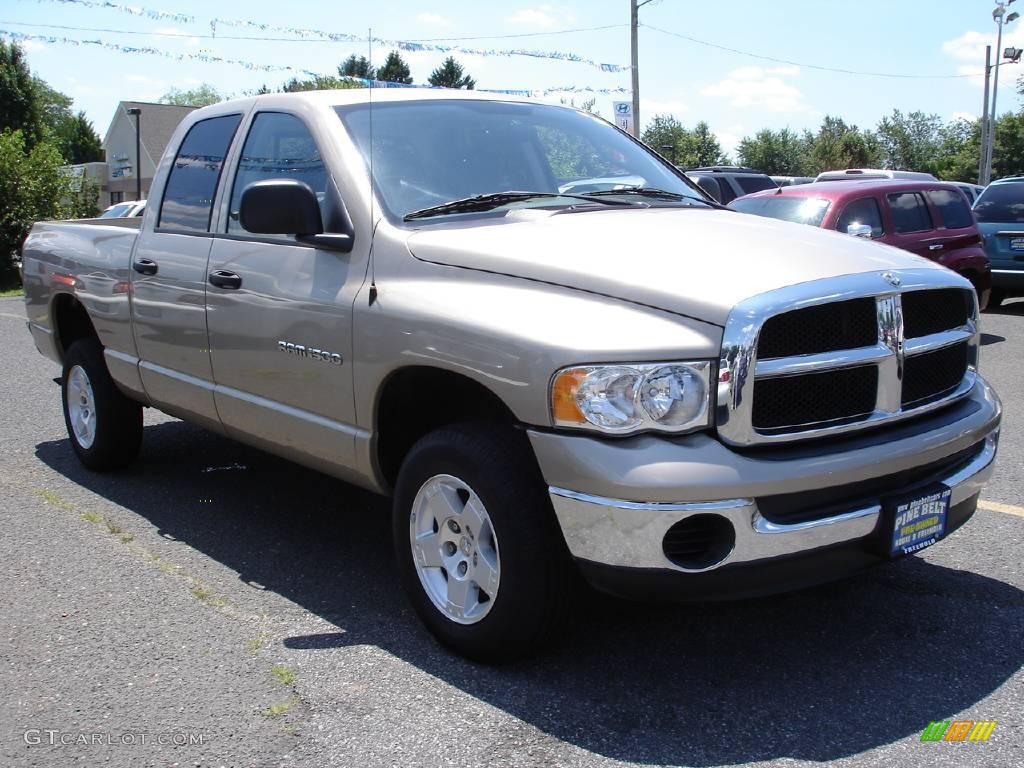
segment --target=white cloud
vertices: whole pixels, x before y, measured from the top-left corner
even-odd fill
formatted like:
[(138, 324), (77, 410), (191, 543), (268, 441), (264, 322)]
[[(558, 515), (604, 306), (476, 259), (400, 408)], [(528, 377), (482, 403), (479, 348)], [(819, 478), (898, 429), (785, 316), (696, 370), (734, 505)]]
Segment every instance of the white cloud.
[(953, 122), (962, 120), (969, 122), (973, 122), (978, 119), (978, 115), (964, 111), (955, 111), (950, 117), (950, 121)]
[[(670, 115), (679, 116), (689, 111), (689, 106), (683, 102), (678, 100), (650, 100), (641, 98), (640, 104), (641, 116), (645, 122), (657, 115)], [(616, 100), (628, 100), (629, 97), (627, 93), (620, 98), (616, 96)]]
[(733, 107), (755, 107), (774, 112), (811, 112), (815, 111), (804, 101), (804, 95), (799, 88), (784, 79), (798, 76), (800, 72), (799, 67), (791, 65), (769, 68), (755, 66), (746, 66), (734, 70), (723, 80), (706, 86), (700, 90), (701, 95), (725, 100)]
[[(994, 35), (970, 30), (957, 37), (942, 43), (941, 51), (957, 63), (956, 71), (958, 75), (969, 76), (968, 80), (979, 89), (984, 87), (985, 49), (988, 44), (992, 46), (992, 60), (994, 64), (998, 55), (995, 49), (996, 40)], [(1003, 48), (1011, 47), (1024, 48), (1024, 25), (1019, 25), (1003, 32)], [(1001, 86), (1015, 83), (1019, 74), (1016, 65), (1010, 65), (1007, 70), (1000, 70)], [(1013, 75), (1008, 76), (1008, 70)]]
[(506, 23), (523, 27), (534, 27), (547, 30), (559, 23), (559, 19), (553, 7), (549, 5), (540, 5), (535, 8), (522, 8), (506, 18)]
[(47, 46), (42, 42), (34, 40), (23, 40), (20, 44), (23, 49), (29, 52), (41, 52), (47, 50)]
[(451, 25), (451, 23), (449, 19), (436, 13), (425, 12), (417, 14), (416, 18), (417, 21), (427, 26), (438, 27), (447, 27)]

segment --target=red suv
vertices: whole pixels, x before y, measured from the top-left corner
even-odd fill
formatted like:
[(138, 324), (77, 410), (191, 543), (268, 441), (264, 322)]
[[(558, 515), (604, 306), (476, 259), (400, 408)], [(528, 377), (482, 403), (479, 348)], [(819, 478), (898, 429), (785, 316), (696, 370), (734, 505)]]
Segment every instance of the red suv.
[(978, 295), (980, 310), (987, 306), (991, 290), (991, 268), (975, 218), (964, 195), (954, 184), (938, 182), (872, 179), (874, 180), (821, 182), (780, 188), (739, 197), (728, 205), (737, 211), (820, 227), (871, 239), (909, 251), (937, 262), (964, 276), (972, 282)]

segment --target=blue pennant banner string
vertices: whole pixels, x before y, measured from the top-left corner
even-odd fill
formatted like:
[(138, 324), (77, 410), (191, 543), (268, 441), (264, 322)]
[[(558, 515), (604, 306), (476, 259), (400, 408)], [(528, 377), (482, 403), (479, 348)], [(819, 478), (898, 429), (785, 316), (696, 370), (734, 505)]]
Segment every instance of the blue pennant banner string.
[[(489, 57), (497, 56), (508, 57), (515, 56), (580, 63), (597, 68), (605, 72), (617, 73), (630, 70), (628, 66), (598, 62), (572, 53), (553, 51), (540, 51), (524, 49), (482, 49), (431, 43), (373, 38), (371, 42), (379, 46), (394, 48), (408, 52), (424, 52), (457, 53)], [(228, 19), (216, 18), (211, 23), (211, 29), (215, 30), (218, 25), (256, 29), (260, 31), (294, 35), (306, 39), (326, 39), (336, 42), (366, 42), (366, 37), (357, 35), (267, 24), (241, 19)]]
[[(522, 57), (578, 63), (596, 68), (603, 72), (614, 73), (629, 71), (630, 66), (608, 63), (603, 63), (569, 52), (520, 49), (483, 49), (437, 43), (408, 41), (374, 38), (371, 43), (408, 52), (436, 52), (448, 54), (455, 53), (487, 57)], [(208, 22), (211, 33), (215, 38), (218, 26), (253, 29), (266, 33), (270, 32), (290, 35), (309, 40), (328, 40), (332, 42), (347, 43), (367, 42), (366, 36), (353, 34), (277, 25), (245, 19), (231, 19), (215, 18)], [(94, 9), (115, 11), (139, 17), (189, 24), (198, 24), (197, 17), (187, 14), (160, 11), (141, 6), (120, 4), (103, 0), (35, 0), (39, 3), (48, 2)]]
[[(272, 72), (282, 72), (316, 78), (320, 73), (301, 68), (283, 65), (272, 65), (202, 53), (175, 53), (147, 46), (133, 46), (111, 43), (98, 39), (82, 40), (59, 36), (27, 34), (0, 29), (0, 36), (16, 42), (30, 41), (75, 46), (91, 46), (122, 53), (156, 56), (177, 61), (194, 61), (235, 65), (251, 71)], [(479, 89), (483, 92), (536, 98), (556, 93), (615, 94), (628, 92), (626, 88), (594, 88), (587, 86), (563, 86), (543, 89)], [(351, 76), (342, 76), (337, 79), (359, 84), (364, 87), (385, 88), (425, 88), (434, 86), (415, 85), (373, 80)]]
[(140, 17), (144, 17), (156, 20), (167, 21), (189, 24), (196, 22), (196, 17), (186, 14), (159, 11), (136, 6), (132, 6), (98, 0), (37, 0), (37, 2), (54, 2), (69, 5), (75, 5), (90, 8), (112, 10)]

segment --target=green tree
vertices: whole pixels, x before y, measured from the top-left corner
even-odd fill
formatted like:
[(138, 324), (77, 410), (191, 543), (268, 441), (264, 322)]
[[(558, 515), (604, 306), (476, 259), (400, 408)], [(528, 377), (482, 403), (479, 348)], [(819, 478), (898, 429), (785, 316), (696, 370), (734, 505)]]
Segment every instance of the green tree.
[(89, 201), (89, 193), (95, 190), (61, 171), (64, 160), (55, 142), (48, 140), (39, 141), (29, 148), (22, 131), (9, 129), (0, 133), (0, 288), (7, 288), (17, 284), (17, 274), (13, 259), (33, 223), (40, 220), (60, 218), (73, 218), (95, 214), (95, 196)]
[(22, 49), (16, 44), (0, 40), (0, 130), (21, 130), (26, 146), (30, 147), (43, 138), (44, 122), (40, 107), (39, 90), (29, 68)]
[(63, 157), (68, 164), (76, 164), (103, 161), (104, 157), (101, 141), (92, 124), (86, 117), (84, 111), (80, 111), (75, 115), (70, 115), (59, 125), (54, 133), (54, 138)]
[(711, 166), (729, 163), (729, 158), (722, 150), (720, 143), (705, 121), (699, 121), (691, 133), (690, 138), (690, 150), (693, 163), (697, 166)]
[(348, 89), (366, 87), (361, 84), (331, 75), (317, 75), (305, 80), (300, 80), (294, 77), (284, 84), (281, 90), (286, 93), (319, 90)]
[(814, 175), (827, 170), (837, 170), (849, 168), (877, 167), (881, 161), (881, 151), (877, 137), (871, 131), (862, 131), (855, 126), (848, 125), (841, 118), (828, 115), (824, 119), (817, 133), (805, 132), (804, 139), (807, 145), (807, 164), (805, 168), (807, 175)]
[(231, 95), (221, 93), (212, 85), (204, 83), (194, 89), (183, 90), (176, 88), (172, 88), (159, 99), (159, 103), (181, 106), (189, 106), (202, 107), (228, 100)]
[(1000, 178), (1006, 176), (1024, 174), (1024, 112), (1019, 112), (1015, 114), (1008, 113), (1001, 116), (996, 120), (994, 136), (995, 140), (993, 151), (993, 178)]
[(412, 84), (413, 81), (408, 64), (403, 60), (398, 51), (391, 51), (388, 55), (383, 65), (377, 70), (377, 79), (381, 81), (405, 84)]
[(690, 133), (679, 120), (670, 115), (655, 115), (641, 135), (641, 140), (656, 151), (679, 165), (695, 165), (688, 160), (692, 154), (692, 138)]
[(475, 86), (475, 80), (465, 73), (463, 66), (456, 61), (453, 57), (449, 56), (439, 67), (432, 72), (428, 79), (429, 84), (438, 87), (473, 90)]
[(375, 70), (370, 64), (369, 60), (365, 57), (352, 54), (340, 64), (337, 70), (340, 77), (352, 77), (363, 78), (373, 80), (376, 76)]
[(879, 121), (875, 132), (878, 138), (882, 152), (882, 162), (884, 168), (929, 172), (935, 172), (940, 160), (942, 122), (938, 115), (930, 115), (917, 111), (905, 115), (895, 108), (892, 113)]
[(956, 119), (942, 126), (939, 132), (938, 160), (934, 172), (940, 179), (954, 181), (976, 182), (979, 174), (980, 154), (980, 121), (974, 120)]
[(777, 131), (762, 129), (752, 137), (744, 137), (738, 147), (739, 160), (742, 165), (751, 167), (770, 175), (800, 176), (805, 172), (807, 148), (806, 141), (799, 134), (787, 128)]

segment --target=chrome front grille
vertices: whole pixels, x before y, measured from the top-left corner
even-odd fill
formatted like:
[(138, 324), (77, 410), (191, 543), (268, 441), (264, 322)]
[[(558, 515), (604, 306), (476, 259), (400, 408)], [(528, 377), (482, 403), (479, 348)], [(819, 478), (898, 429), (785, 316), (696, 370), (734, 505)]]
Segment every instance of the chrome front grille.
[(743, 301), (730, 315), (725, 331), (719, 374), (717, 419), (719, 434), (727, 443), (743, 446), (777, 443), (848, 432), (925, 413), (965, 395), (974, 384), (978, 339), (975, 297), (969, 283), (950, 273), (929, 268), (891, 273), (868, 273), (791, 286)]

